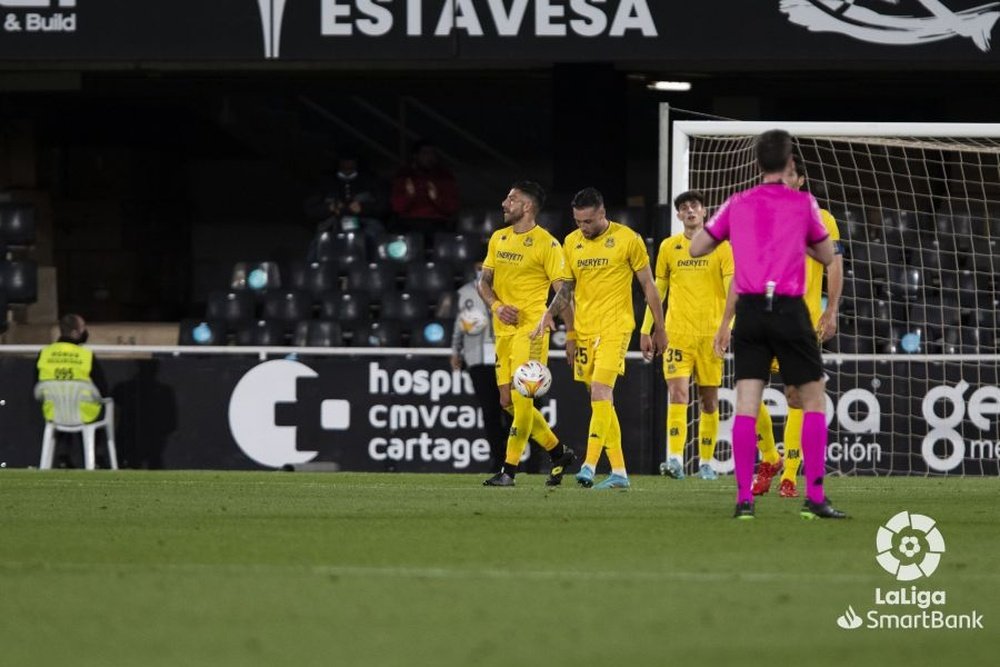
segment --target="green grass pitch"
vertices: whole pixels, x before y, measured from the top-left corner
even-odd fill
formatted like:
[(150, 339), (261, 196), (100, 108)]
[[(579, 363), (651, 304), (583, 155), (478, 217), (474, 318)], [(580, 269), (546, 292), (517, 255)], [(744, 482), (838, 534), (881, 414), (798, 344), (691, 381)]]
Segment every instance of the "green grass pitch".
[[(517, 489), (482, 488), (482, 476), (201, 472), (110, 472), (3, 470), (0, 474), (0, 664), (13, 666), (296, 665), (501, 666), (536, 665), (853, 665), (996, 664), (1000, 615), (1000, 479), (830, 479), (827, 492), (854, 518), (843, 522), (803, 521), (798, 516), (800, 500), (760, 499), (756, 521), (732, 521), (733, 482), (636, 477), (631, 492), (582, 490), (567, 479), (564, 488), (545, 489), (542, 476), (519, 476)], [(936, 518), (948, 546), (937, 572), (915, 585), (947, 593), (946, 613), (982, 613), (985, 630), (843, 630), (835, 622), (850, 604), (859, 614), (874, 607), (874, 591), (904, 588), (875, 563), (877, 526), (902, 509)], [(908, 606), (883, 612), (918, 613)]]

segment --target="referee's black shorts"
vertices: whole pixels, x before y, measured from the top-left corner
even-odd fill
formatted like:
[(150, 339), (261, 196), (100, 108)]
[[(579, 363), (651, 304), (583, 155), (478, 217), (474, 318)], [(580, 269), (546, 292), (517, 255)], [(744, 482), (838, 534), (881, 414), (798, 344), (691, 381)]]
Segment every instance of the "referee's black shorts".
[(771, 312), (766, 311), (766, 297), (762, 295), (742, 294), (737, 301), (735, 323), (732, 335), (732, 346), (735, 364), (735, 379), (759, 379), (766, 382), (769, 378), (772, 359), (777, 357), (780, 367), (780, 373), (786, 386), (797, 386), (822, 379), (824, 375), (820, 346), (805, 303), (802, 297), (774, 296)]

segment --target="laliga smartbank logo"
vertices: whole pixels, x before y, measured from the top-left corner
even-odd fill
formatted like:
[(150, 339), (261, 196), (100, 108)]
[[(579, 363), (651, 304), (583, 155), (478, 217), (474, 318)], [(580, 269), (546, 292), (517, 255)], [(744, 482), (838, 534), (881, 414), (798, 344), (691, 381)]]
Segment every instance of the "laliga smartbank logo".
[[(947, 603), (947, 591), (938, 589), (926, 589), (915, 585), (905, 587), (884, 589), (877, 586), (874, 591), (874, 608), (858, 613), (851, 604), (836, 620), (837, 625), (844, 630), (869, 629), (898, 630), (947, 629), (974, 630), (983, 628), (983, 617), (975, 610), (963, 613), (948, 612), (944, 608)], [(936, 571), (946, 549), (945, 540), (934, 519), (925, 515), (902, 511), (891, 518), (876, 531), (876, 563), (898, 581), (913, 581), (931, 576)]]
[(75, 32), (77, 27), (77, 18), (75, 10), (78, 0), (0, 0), (0, 10), (15, 10), (5, 12), (3, 16), (2, 28), (5, 33), (38, 33), (68, 33)]

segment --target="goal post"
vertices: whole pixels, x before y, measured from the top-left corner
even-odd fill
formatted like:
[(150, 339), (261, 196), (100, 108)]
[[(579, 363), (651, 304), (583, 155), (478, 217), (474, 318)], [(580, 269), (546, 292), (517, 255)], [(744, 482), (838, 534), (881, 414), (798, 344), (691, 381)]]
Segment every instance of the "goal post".
[[(661, 132), (661, 152), (670, 154), (669, 201), (683, 190), (702, 190), (710, 216), (729, 195), (760, 182), (753, 146), (758, 134), (777, 127), (789, 131), (805, 164), (808, 188), (836, 220), (844, 245), (845, 275), (836, 337), (824, 347), (824, 362), (829, 373), (827, 414), (830, 425), (829, 465), (832, 472), (863, 474), (1000, 474), (1000, 394), (997, 311), (1000, 300), (1000, 124), (674, 121), (670, 140)], [(732, 381), (728, 371), (722, 392), (723, 412), (716, 468), (731, 471), (728, 446), (731, 423)], [(777, 381), (765, 393), (775, 422), (776, 440), (782, 443), (786, 403)]]

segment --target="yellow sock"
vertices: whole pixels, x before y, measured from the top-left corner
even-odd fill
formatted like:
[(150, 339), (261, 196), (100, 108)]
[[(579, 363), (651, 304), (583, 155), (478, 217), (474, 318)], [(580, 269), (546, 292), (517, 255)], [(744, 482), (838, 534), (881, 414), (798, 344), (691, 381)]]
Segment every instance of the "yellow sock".
[(533, 419), (530, 431), (530, 437), (547, 451), (551, 450), (559, 443), (559, 439), (550, 428), (545, 418), (537, 408), (533, 407), (532, 410)]
[(771, 417), (764, 404), (765, 403), (761, 403), (756, 423), (757, 435), (757, 446), (761, 453), (763, 461), (769, 464), (776, 464), (780, 459), (776, 446), (773, 429), (773, 423)]
[(707, 463), (713, 458), (717, 439), (719, 420), (719, 411), (710, 413), (706, 412), (701, 412), (699, 418), (698, 438), (699, 446), (699, 462), (703, 464)]
[(684, 451), (687, 440), (687, 418), (688, 406), (685, 404), (672, 404), (668, 404), (667, 421), (668, 451), (670, 456), (683, 461), (684, 455)]
[(505, 465), (515, 471), (526, 446), (532, 425), (533, 415), (533, 400), (512, 392), (513, 412), (513, 421), (507, 442)]
[(617, 414), (613, 404), (609, 402), (611, 414), (611, 419), (609, 425), (608, 434), (605, 443), (605, 447), (613, 473), (623, 476), (627, 476), (622, 444), (620, 424)]
[(804, 414), (803, 409), (789, 408), (784, 431), (784, 440), (785, 460), (782, 480), (788, 479), (795, 483), (797, 474), (801, 461), (801, 443)]
[(595, 470), (609, 432), (612, 419), (613, 407), (610, 401), (591, 401), (592, 413), (589, 428), (589, 433), (585, 463)]

